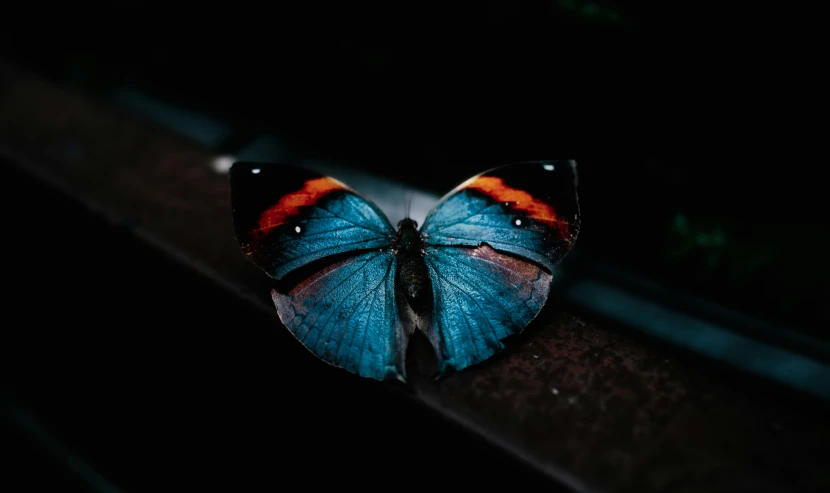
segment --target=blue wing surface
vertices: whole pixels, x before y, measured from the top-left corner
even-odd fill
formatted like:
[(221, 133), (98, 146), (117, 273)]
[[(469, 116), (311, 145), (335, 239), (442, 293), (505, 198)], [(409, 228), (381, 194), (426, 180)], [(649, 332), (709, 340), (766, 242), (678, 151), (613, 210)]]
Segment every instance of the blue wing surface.
[(441, 375), (451, 368), (460, 370), (485, 360), (503, 348), (502, 339), (519, 332), (538, 315), (545, 303), (549, 293), (551, 274), (533, 263), (499, 252), (485, 244), (479, 247), (426, 247), (425, 259), (434, 295), (432, 325), (438, 344), (435, 348), (439, 361)]
[(397, 260), (392, 250), (378, 250), (351, 257), (333, 264), (305, 279), (285, 294), (272, 290), (272, 296), (282, 322), (306, 348), (326, 362), (362, 376), (379, 380), (404, 377), (403, 358), (406, 341), (395, 298), (395, 275)]
[(375, 204), (337, 180), (294, 166), (242, 162), (234, 164), (230, 172), (234, 224), (237, 238), (244, 254), (271, 277), (279, 280), (293, 271), (323, 258), (340, 254), (391, 247), (394, 230), (386, 217)]
[(485, 172), (472, 178), (445, 196), (427, 217), (421, 230), (425, 243), (430, 246), (479, 246), (485, 242), (497, 250), (521, 256), (539, 264), (550, 270), (569, 251), (577, 236), (581, 224), (576, 189), (576, 169), (573, 161), (549, 161), (511, 164)]
[(579, 232), (580, 217), (576, 185), (576, 164), (572, 161), (540, 161), (513, 164), (492, 169), (473, 177), (446, 195), (425, 219), (421, 232), (425, 245), (425, 260), (432, 285), (434, 302), (429, 335), (441, 363), (440, 373), (452, 368), (459, 370), (483, 361), (502, 349), (504, 338), (522, 331), (539, 313), (547, 300), (554, 267), (570, 250)]

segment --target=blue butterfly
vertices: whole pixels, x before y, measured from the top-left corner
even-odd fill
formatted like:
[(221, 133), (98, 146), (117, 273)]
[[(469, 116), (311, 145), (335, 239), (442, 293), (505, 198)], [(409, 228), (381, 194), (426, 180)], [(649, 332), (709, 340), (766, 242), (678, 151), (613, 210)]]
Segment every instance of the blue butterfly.
[(416, 329), (425, 333), (438, 360), (438, 377), (480, 363), (504, 348), (503, 339), (520, 331), (539, 314), (548, 297), (553, 268), (573, 246), (581, 226), (576, 186), (576, 162), (570, 161), (517, 163), (492, 169), (474, 176), (444, 196), (426, 218), (420, 230), (412, 219), (403, 219), (396, 230), (375, 203), (336, 179), (293, 166), (237, 161), (230, 171), (233, 220), (237, 239), (245, 256), (280, 284), (271, 294), (281, 321), (307, 349), (330, 364), (371, 379), (406, 378), (404, 361), (407, 344)]

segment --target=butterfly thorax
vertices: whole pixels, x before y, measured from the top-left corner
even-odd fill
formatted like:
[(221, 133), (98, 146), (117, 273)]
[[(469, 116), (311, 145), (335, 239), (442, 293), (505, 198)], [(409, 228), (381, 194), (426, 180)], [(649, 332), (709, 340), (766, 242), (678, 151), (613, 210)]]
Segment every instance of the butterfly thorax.
[(399, 261), (398, 276), (399, 286), (406, 295), (408, 303), (416, 312), (424, 308), (428, 301), (429, 287), (429, 280), (427, 270), (423, 258), (423, 241), (417, 227), (417, 222), (407, 218), (399, 222), (395, 242), (395, 251)]
[(417, 229), (417, 222), (407, 218), (402, 220), (398, 224), (398, 230), (395, 245), (395, 247), (399, 255), (403, 254), (422, 255), (423, 243), (421, 236)]

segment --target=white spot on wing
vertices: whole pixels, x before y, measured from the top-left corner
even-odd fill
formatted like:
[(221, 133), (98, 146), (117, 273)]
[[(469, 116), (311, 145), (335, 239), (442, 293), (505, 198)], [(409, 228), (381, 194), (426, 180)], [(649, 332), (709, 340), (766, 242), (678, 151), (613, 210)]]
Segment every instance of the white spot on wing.
[(553, 171), (555, 170), (555, 166), (552, 164), (545, 164), (544, 163), (543, 168), (548, 171)]
[(250, 171), (254, 174), (259, 174), (261, 171), (261, 169), (259, 168), (255, 168)]

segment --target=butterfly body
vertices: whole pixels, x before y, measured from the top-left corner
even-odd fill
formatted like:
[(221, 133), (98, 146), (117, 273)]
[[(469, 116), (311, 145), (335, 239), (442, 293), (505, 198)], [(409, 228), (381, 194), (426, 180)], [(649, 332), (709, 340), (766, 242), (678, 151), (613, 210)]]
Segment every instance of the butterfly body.
[(446, 195), (426, 218), (422, 227), (407, 217), (395, 229), (371, 201), (338, 181), (290, 166), (236, 162), (231, 171), (235, 231), (244, 255), (283, 285), (271, 293), (281, 321), (307, 349), (329, 363), (363, 376), (381, 380), (389, 378), (405, 379), (404, 360), (407, 343), (417, 329), (425, 333), (438, 359), (438, 375), (475, 365), (503, 349), (502, 339), (521, 330), (538, 315), (548, 298), (553, 266), (568, 252), (576, 238), (580, 224), (576, 190), (575, 162), (566, 161), (523, 163), (496, 168), (472, 178)]
[(408, 217), (400, 222), (394, 245), (396, 255), (399, 260), (398, 279), (401, 290), (405, 295), (406, 302), (416, 311), (424, 308), (429, 287), (428, 273), (424, 261), (424, 243), (417, 228), (417, 223)]

